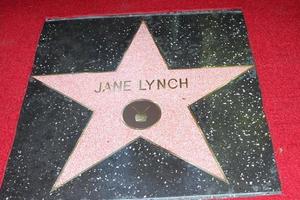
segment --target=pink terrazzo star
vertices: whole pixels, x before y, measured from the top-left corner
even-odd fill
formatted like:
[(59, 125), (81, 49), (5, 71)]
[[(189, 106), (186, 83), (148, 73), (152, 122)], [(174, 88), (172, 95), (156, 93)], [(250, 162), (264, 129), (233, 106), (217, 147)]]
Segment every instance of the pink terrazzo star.
[[(221, 180), (228, 182), (219, 164), (209, 146), (201, 130), (197, 125), (188, 107), (192, 103), (213, 91), (221, 87), (250, 68), (251, 66), (186, 69), (169, 70), (154, 42), (146, 25), (142, 23), (131, 44), (124, 56), (116, 71), (112, 72), (67, 74), (38, 76), (34, 77), (48, 86), (88, 108), (93, 111), (91, 118), (55, 183), (53, 189), (58, 188), (105, 159), (138, 138), (141, 137), (167, 150), (178, 157)], [(126, 125), (122, 117), (123, 109), (130, 103), (139, 99), (147, 99), (156, 103), (161, 108), (161, 119), (152, 126), (142, 130), (133, 129)], [(178, 82), (174, 81), (172, 87), (177, 84), (176, 88), (167, 87), (158, 90), (156, 86), (150, 89), (144, 85), (145, 90), (139, 89), (139, 81), (152, 80), (163, 80), (178, 79), (188, 79), (188, 87), (179, 87)], [(109, 88), (102, 92), (97, 92), (100, 83), (112, 83), (114, 82), (127, 81), (128, 87), (119, 91), (108, 90)]]

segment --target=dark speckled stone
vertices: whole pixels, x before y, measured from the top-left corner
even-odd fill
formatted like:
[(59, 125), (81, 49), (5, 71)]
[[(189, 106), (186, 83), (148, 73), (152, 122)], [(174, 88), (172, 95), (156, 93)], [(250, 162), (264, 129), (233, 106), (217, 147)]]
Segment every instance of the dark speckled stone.
[[(204, 133), (208, 143), (214, 152), (230, 184), (223, 182), (171, 154), (160, 147), (140, 138), (58, 189), (51, 192), (52, 187), (93, 112), (36, 81), (30, 78), (18, 125), (17, 133), (0, 193), (0, 199), (15, 200), (25, 199), (40, 200), (77, 200), (162, 198), (167, 199), (193, 199), (280, 193), (280, 185), (275, 164), (271, 140), (261, 101), (261, 96), (255, 67), (238, 77), (225, 86), (201, 99), (190, 106), (191, 111)], [(200, 12), (163, 15), (128, 16), (104, 17), (82, 19), (50, 20), (45, 23), (37, 50), (32, 75), (111, 71), (115, 70), (138, 28), (141, 21), (145, 21), (160, 51), (170, 68), (217, 67), (254, 65), (248, 41), (244, 18), (240, 11)]]
[(191, 108), (197, 118), (199, 126), (203, 129), (207, 139), (221, 164), (222, 168), (230, 183), (232, 190), (238, 193), (252, 193), (262, 191), (271, 193), (278, 191), (280, 187), (277, 174), (270, 135), (262, 107), (261, 96), (258, 84), (258, 80), (256, 75), (256, 71), (252, 69), (217, 91), (201, 99), (192, 105)]

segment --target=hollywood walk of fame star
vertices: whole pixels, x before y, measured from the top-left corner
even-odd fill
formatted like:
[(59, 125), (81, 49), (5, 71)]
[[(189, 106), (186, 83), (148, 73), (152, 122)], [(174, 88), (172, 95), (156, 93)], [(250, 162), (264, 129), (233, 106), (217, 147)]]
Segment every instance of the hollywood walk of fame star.
[[(168, 68), (144, 22), (143, 22), (116, 70), (112, 72), (84, 73), (49, 75), (34, 76), (34, 78), (42, 82), (49, 87), (72, 99), (93, 111), (90, 119), (55, 183), (53, 189), (58, 188), (102, 161), (111, 155), (140, 137), (155, 144), (213, 176), (223, 181), (228, 182), (218, 162), (206, 141), (204, 135), (192, 115), (188, 106), (204, 96), (221, 87), (249, 69), (252, 66), (214, 67), (210, 68), (176, 69), (172, 70)], [(123, 115), (124, 108), (131, 103), (145, 98), (159, 107), (161, 115), (157, 122), (145, 129), (136, 129), (129, 126), (124, 122)], [(188, 80), (188, 86), (173, 88), (142, 90), (135, 87), (139, 80), (166, 80), (177, 80), (171, 84), (178, 83), (179, 79)], [(117, 82), (124, 79), (132, 86), (120, 91), (112, 91), (96, 92), (100, 82), (108, 83)], [(145, 116), (137, 119), (146, 120)]]

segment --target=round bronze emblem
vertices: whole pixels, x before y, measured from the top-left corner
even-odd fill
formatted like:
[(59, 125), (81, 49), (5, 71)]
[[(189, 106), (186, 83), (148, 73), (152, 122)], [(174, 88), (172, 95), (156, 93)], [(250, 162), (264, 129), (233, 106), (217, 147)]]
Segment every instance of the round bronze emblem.
[(133, 102), (132, 102), (125, 107), (123, 111), (123, 119), (126, 124), (127, 125), (131, 128), (136, 129), (145, 129), (153, 125), (157, 122), (158, 122), (161, 117), (161, 110), (159, 106), (153, 102), (149, 100), (144, 99), (140, 99)]

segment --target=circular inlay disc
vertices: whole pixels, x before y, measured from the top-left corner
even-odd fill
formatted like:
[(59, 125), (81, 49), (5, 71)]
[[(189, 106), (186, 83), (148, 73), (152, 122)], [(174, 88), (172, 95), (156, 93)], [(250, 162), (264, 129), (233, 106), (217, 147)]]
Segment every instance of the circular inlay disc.
[(123, 111), (123, 119), (126, 124), (127, 125), (131, 128), (136, 129), (145, 129), (152, 126), (153, 125), (157, 122), (158, 122), (161, 117), (161, 110), (159, 106), (153, 102), (149, 100), (144, 99), (140, 99), (133, 102), (132, 102), (125, 107)]

